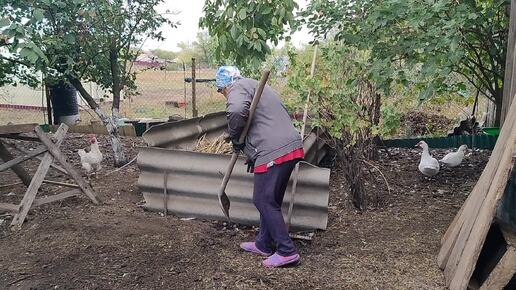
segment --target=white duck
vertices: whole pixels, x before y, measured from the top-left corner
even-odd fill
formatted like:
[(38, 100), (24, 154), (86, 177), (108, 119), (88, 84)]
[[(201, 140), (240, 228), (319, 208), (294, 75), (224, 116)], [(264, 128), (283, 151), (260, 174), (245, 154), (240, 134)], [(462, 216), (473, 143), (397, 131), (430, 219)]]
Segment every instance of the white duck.
[(421, 173), (426, 176), (430, 177), (435, 175), (439, 172), (440, 166), (438, 161), (430, 155), (429, 150), (429, 148), (426, 142), (422, 141), (421, 141), (415, 146), (417, 147), (421, 147), (423, 150), (418, 168)]
[(465, 155), (465, 153), (467, 149), (467, 145), (461, 145), (456, 152), (452, 152), (447, 154), (440, 160), (439, 161), (448, 167), (452, 168), (457, 166), (461, 164)]

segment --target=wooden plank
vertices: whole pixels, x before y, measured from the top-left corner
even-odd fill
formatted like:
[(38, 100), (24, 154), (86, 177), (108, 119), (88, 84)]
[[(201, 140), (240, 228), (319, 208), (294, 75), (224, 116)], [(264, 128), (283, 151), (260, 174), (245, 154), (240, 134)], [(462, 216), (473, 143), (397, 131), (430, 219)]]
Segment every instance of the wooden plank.
[(99, 202), (94, 191), (91, 187), (75, 169), (74, 167), (67, 162), (65, 157), (61, 153), (57, 146), (51, 141), (41, 128), (37, 127), (35, 131), (42, 143), (46, 145), (50, 154), (57, 160), (75, 181), (84, 193), (91, 199), (94, 204), (99, 204)]
[[(438, 256), (438, 264), (441, 269), (444, 269), (448, 263), (448, 260), (455, 246), (455, 242), (461, 230), (465, 220), (469, 220), (476, 215), (487, 193), (495, 174), (501, 159), (505, 144), (501, 137), (508, 138), (508, 132), (500, 137), (483, 172), (472, 191), (461, 208), (443, 237), (442, 246)], [(510, 128), (505, 128), (505, 132), (510, 131)], [(452, 263), (458, 263), (455, 259)]]
[(500, 124), (503, 124), (505, 120), (512, 101), (516, 92), (516, 52), (515, 48), (516, 44), (516, 0), (512, 0), (510, 10), (509, 31), (508, 35), (507, 50), (505, 68), (504, 83), (502, 104)]
[(134, 126), (132, 125), (127, 125), (120, 127), (123, 128), (124, 132), (124, 136), (132, 137), (136, 137), (136, 131)]
[[(505, 188), (505, 184), (500, 185), (501, 179), (500, 174), (506, 173), (511, 169), (510, 164), (513, 147), (516, 139), (516, 102), (511, 107), (511, 111), (513, 115), (510, 115), (502, 129), (494, 150), (489, 160), (487, 168), (483, 173), (474, 190), (478, 187), (479, 191), (472, 197), (471, 201), (466, 203), (467, 208), (464, 209), (463, 214), (462, 225), (460, 225), (459, 233), (456, 237), (456, 242), (453, 238), (446, 242), (447, 246), (453, 247), (449, 254), (444, 273), (447, 283), (451, 288), (451, 284), (456, 277), (456, 272), (460, 263), (465, 263), (464, 258), (473, 263), (473, 265), (469, 265), (464, 269), (460, 269), (460, 275), (471, 277), (470, 268), (474, 266), (478, 257), (476, 250), (468, 255), (472, 257), (467, 257), (465, 248), (470, 239), (483, 243), (488, 229), (483, 228), (479, 236), (469, 236), (474, 228), (478, 219), (480, 223), (491, 223), (494, 213), (494, 207), (492, 210), (490, 205), (496, 195), (495, 189), (501, 186)], [(487, 210), (486, 207), (492, 212), (490, 217), (486, 217), (490, 221), (483, 221), (479, 217), (482, 212)], [(484, 174), (489, 173), (494, 166), (495, 172), (493, 179), (486, 182), (483, 178)], [(440, 251), (451, 249), (442, 247)], [(505, 174), (505, 183), (509, 177)], [(489, 211), (483, 213), (488, 215)], [(454, 289), (463, 289), (459, 287)]]
[(40, 142), (39, 138), (27, 136), (14, 134), (0, 134), (0, 138), (12, 139), (17, 140), (27, 141), (34, 142)]
[(67, 183), (61, 182), (50, 180), (43, 180), (43, 183), (57, 185), (66, 187), (77, 188), (81, 188), (78, 185), (74, 184)]
[(5, 184), (0, 185), (0, 188), (11, 187), (16, 185), (23, 184), (22, 182), (13, 182), (15, 183)]
[(23, 155), (15, 158), (3, 163), (4, 164), (0, 164), (0, 172), (1, 172), (21, 163), (25, 161), (41, 154), (42, 154), (48, 150), (44, 147), (40, 147)]
[[(18, 151), (25, 154), (30, 152), (30, 151), (20, 147), (15, 144), (8, 144), (12, 147)], [(52, 169), (53, 168), (67, 175), (68, 175), (68, 172), (63, 168), (53, 163), (51, 165)], [(42, 157), (38, 156), (36, 156), (37, 159), (41, 161), (42, 159)], [(42, 142), (38, 139), (37, 138), (38, 142)]]
[[(16, 229), (19, 229), (23, 223), (31, 207), (36, 196), (37, 192), (41, 185), (48, 171), (53, 160), (53, 156), (48, 152), (43, 156), (43, 160), (40, 164), (20, 204), (20, 209), (19, 213), (15, 215), (10, 225)], [(66, 134), (68, 128), (66, 125), (62, 124), (56, 132), (55, 136), (57, 140), (56, 142), (56, 146), (60, 146), (63, 141)], [(40, 127), (35, 127), (38, 129), (42, 131)]]
[(516, 142), (516, 129), (510, 135), (507, 146), (497, 172), (487, 195), (476, 218), (472, 218), (465, 223), (473, 226), (467, 226), (465, 231), (461, 231), (456, 245), (458, 250), (462, 250), (460, 256), (459, 263), (455, 266), (456, 270), (450, 284), (450, 289), (465, 289), (467, 286), (473, 272), (488, 231), (495, 215), (496, 207), (504, 192), (507, 182), (509, 178), (509, 174), (512, 169), (512, 152)]
[(24, 124), (8, 125), (4, 125), (0, 126), (0, 134), (13, 134), (26, 133), (33, 132), (34, 128), (39, 125), (35, 123), (30, 123), (32, 124)]
[(483, 284), (480, 289), (481, 290), (499, 289), (503, 289), (509, 282), (516, 273), (516, 248), (509, 246), (497, 265), (493, 270), (487, 279)]
[[(23, 183), (27, 186), (31, 183), (31, 179), (32, 179), (30, 175), (23, 167), (18, 164), (16, 164), (10, 167), (14, 173), (18, 176)], [(3, 142), (0, 141), (0, 157), (4, 162), (8, 162), (14, 159), (15, 159), (10, 153), (3, 143)]]
[(53, 202), (80, 195), (81, 191), (78, 189), (74, 189), (62, 193), (50, 196), (43, 198), (35, 199), (33, 203), (33, 207), (35, 207)]
[[(107, 128), (106, 130), (105, 126), (99, 123), (95, 123), (88, 125), (74, 125), (69, 127), (69, 132), (76, 133), (85, 134), (89, 134), (108, 135)], [(136, 137), (136, 131), (133, 125), (129, 124), (118, 127), (120, 136), (131, 136)], [(57, 128), (57, 126), (53, 125), (55, 126), (50, 126), (50, 128)]]
[[(455, 243), (461, 230), (465, 220), (471, 219), (479, 209), (486, 195), (492, 180), (496, 172), (497, 165), (501, 157), (500, 150), (502, 150), (504, 146), (500, 146), (494, 150), (489, 161), (477, 183), (456, 216), (445, 234), (441, 249), (438, 255), (438, 264), (441, 269), (445, 269), (446, 265), (448, 264), (450, 255), (455, 247)], [(455, 260), (454, 263), (458, 263)]]
[(19, 205), (12, 204), (6, 203), (0, 203), (0, 212), (4, 212), (17, 213), (19, 209)]
[[(478, 205), (473, 213), (465, 221), (458, 236), (444, 272), (446, 280), (449, 285), (450, 289), (463, 289), (469, 280), (473, 271), (481, 249), (487, 235), (487, 232), (495, 214), (496, 204), (500, 199), (504, 191), (508, 178), (508, 173), (512, 167), (506, 151), (502, 159), (497, 172), (486, 196), (484, 200), (478, 201)], [(515, 139), (514, 137), (510, 141), (514, 144)]]

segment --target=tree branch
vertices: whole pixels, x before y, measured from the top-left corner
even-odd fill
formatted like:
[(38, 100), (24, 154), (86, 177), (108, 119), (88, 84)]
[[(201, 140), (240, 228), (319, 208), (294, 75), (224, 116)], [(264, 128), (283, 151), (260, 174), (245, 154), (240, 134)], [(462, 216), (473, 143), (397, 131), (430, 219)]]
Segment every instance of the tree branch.
[(83, 98), (93, 110), (97, 110), (99, 107), (98, 103), (96, 103), (92, 96), (89, 94), (83, 86), (80, 80), (78, 79), (69, 79), (70, 83), (77, 89)]
[(31, 64), (21, 61), (22, 60), (13, 59), (6, 57), (0, 54), (0, 59), (1, 59), (14, 63), (22, 65), (27, 67), (31, 67)]

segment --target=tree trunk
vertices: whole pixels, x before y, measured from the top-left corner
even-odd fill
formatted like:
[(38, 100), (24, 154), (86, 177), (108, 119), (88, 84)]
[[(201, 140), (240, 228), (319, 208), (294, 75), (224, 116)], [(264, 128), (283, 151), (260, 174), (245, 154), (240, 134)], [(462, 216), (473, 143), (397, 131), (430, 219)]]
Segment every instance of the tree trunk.
[(351, 199), (352, 205), (358, 210), (363, 212), (366, 208), (366, 203), (364, 182), (363, 175), (363, 165), (361, 161), (363, 157), (364, 149), (363, 144), (364, 146), (363, 140), (359, 140), (354, 144), (350, 144), (350, 136), (344, 132), (342, 139), (336, 142), (336, 151), (338, 159), (339, 159), (344, 176), (345, 183), (342, 184), (344, 187), (346, 182), (350, 190)]
[(115, 120), (104, 112), (89, 93), (85, 89), (79, 79), (73, 79), (69, 82), (78, 90), (83, 98), (94, 111), (104, 124), (110, 137), (113, 151), (114, 155), (114, 165), (118, 167), (122, 166), (127, 163), (123, 147)]
[[(370, 113), (371, 123), (374, 126), (378, 126), (380, 122), (381, 112), (381, 94), (374, 92), (372, 97), (373, 101), (371, 105), (373, 111)], [(366, 156), (371, 160), (378, 160), (379, 156), (377, 143), (378, 145), (380, 137), (377, 133), (376, 135), (372, 136), (368, 141), (369, 142), (368, 147), (366, 150)]]
[(112, 112), (112, 116), (116, 124), (119, 117), (119, 112), (121, 93), (121, 88), (120, 69), (118, 61), (118, 52), (116, 49), (112, 49), (110, 53), (110, 64), (111, 72), (113, 79), (113, 84), (112, 89), (113, 93)]

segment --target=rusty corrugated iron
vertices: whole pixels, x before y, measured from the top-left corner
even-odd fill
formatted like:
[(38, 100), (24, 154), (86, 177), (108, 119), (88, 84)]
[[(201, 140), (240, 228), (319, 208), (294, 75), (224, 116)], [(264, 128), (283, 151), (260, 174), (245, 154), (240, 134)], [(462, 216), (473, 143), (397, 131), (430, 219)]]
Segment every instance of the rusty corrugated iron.
[[(230, 159), (230, 155), (223, 155), (157, 148), (141, 148), (137, 159), (140, 172), (138, 184), (144, 196), (147, 209), (161, 211), (165, 208), (165, 199), (168, 211), (181, 216), (226, 220), (218, 204), (217, 189), (220, 185), (223, 174)], [(300, 230), (326, 229), (328, 213), (329, 183), (330, 170), (317, 167), (302, 161), (299, 172), (299, 176), (292, 220), (292, 228)], [(233, 221), (244, 224), (259, 225), (259, 215), (252, 202), (253, 174), (247, 173), (243, 157), (236, 165), (226, 191), (231, 201), (230, 217)], [(290, 191), (290, 184), (285, 196), (284, 213), (287, 212)], [(165, 174), (169, 174), (166, 179), (167, 198), (164, 199), (164, 186)]]

